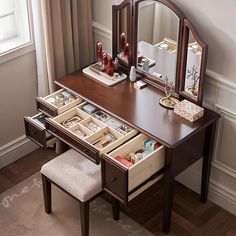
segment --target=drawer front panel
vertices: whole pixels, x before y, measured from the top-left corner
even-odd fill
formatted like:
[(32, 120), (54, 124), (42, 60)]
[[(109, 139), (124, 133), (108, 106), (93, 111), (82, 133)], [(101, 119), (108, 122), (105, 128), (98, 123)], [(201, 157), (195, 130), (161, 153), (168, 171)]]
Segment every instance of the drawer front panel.
[(102, 156), (102, 161), (101, 159), (102, 165), (102, 187), (108, 192), (123, 203), (127, 203), (128, 199), (128, 174), (127, 170), (117, 167), (118, 166), (103, 155)]
[(26, 136), (38, 145), (43, 148), (47, 148), (46, 133), (46, 129), (42, 127), (35, 122), (29, 117), (24, 117), (25, 130)]
[(53, 134), (56, 137), (66, 143), (73, 148), (89, 159), (97, 164), (101, 163), (100, 162), (100, 158), (99, 151), (96, 150), (91, 147), (86, 143), (79, 139), (76, 139), (69, 134), (66, 130), (61, 130), (61, 128), (56, 126), (55, 124), (51, 123), (49, 119), (46, 119), (46, 127), (49, 133)]
[(50, 117), (56, 117), (54, 116), (58, 115), (58, 113), (57, 109), (52, 106), (49, 105), (51, 104), (48, 104), (42, 99), (38, 97), (37, 96), (36, 101), (37, 109), (41, 112), (45, 114)]

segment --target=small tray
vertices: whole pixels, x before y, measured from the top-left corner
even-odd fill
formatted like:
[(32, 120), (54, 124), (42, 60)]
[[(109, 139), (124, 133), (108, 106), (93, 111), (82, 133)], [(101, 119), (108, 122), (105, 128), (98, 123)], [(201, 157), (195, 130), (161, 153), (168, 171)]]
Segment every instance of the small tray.
[(170, 109), (174, 109), (174, 106), (179, 103), (179, 100), (173, 97), (168, 98), (166, 97), (162, 97), (159, 102), (162, 106)]
[(87, 75), (91, 78), (96, 80), (108, 86), (112, 86), (126, 79), (127, 77), (127, 75), (121, 72), (119, 72), (119, 77), (117, 78), (110, 76), (103, 72), (98, 73), (90, 69), (90, 66), (87, 67), (83, 69), (83, 73)]

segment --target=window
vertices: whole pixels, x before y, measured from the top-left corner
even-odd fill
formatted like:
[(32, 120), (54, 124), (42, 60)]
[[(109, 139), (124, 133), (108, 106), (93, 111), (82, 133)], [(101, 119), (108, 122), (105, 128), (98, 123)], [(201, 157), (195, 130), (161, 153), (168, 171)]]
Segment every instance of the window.
[(12, 57), (14, 57), (33, 49), (32, 37), (31, 28), (30, 5), (28, 0), (0, 0), (0, 62), (5, 61), (3, 57), (7, 55), (7, 58), (10, 59), (8, 54), (12, 54)]

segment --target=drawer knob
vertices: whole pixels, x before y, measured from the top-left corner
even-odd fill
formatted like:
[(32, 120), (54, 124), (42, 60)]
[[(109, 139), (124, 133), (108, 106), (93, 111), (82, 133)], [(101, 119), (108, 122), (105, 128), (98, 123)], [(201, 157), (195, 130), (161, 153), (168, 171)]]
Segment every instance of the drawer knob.
[(90, 151), (88, 149), (84, 149), (83, 151), (84, 153), (88, 153)]
[(115, 177), (111, 179), (111, 183), (112, 181), (114, 183), (116, 180), (117, 182), (117, 177)]
[(34, 131), (32, 134), (32, 136), (34, 136), (38, 134), (38, 131)]

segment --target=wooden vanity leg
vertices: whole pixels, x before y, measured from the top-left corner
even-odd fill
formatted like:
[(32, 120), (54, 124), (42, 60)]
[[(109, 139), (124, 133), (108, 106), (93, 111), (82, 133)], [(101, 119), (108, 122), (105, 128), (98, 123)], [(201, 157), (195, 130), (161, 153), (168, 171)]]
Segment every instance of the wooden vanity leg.
[(120, 218), (120, 203), (117, 199), (113, 198), (112, 201), (112, 208), (113, 216), (113, 220), (118, 221)]
[(216, 126), (216, 120), (215, 122), (206, 128), (206, 134), (203, 157), (202, 170), (201, 190), (201, 200), (204, 204), (207, 200), (208, 192), (210, 175), (212, 158), (213, 154), (214, 141)]
[(172, 154), (173, 150), (168, 148), (166, 148), (165, 165), (164, 184), (163, 204), (163, 232), (167, 235), (170, 231), (171, 219), (173, 202), (174, 190), (174, 179), (172, 171), (172, 165), (171, 167), (172, 161)]

